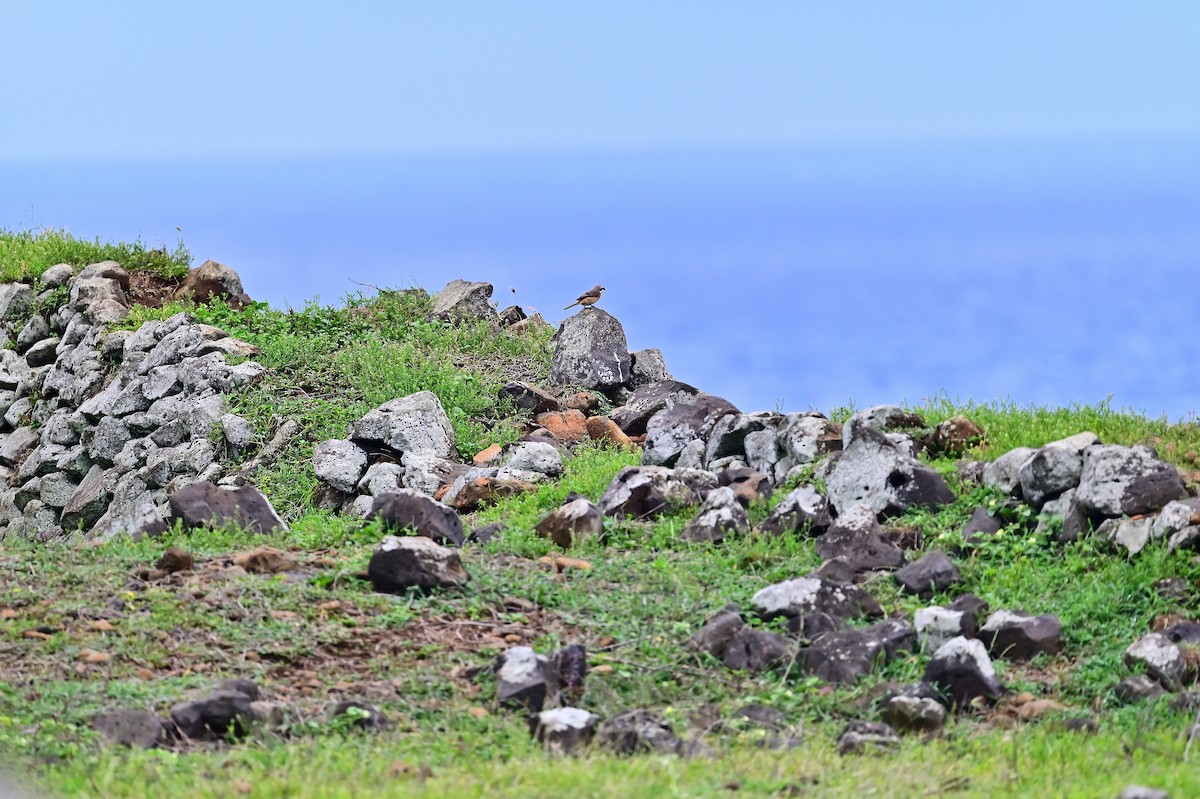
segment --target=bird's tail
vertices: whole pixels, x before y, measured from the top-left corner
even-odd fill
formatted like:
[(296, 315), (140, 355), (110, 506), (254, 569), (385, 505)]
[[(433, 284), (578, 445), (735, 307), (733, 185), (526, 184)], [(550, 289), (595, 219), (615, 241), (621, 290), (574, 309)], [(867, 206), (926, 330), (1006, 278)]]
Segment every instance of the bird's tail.
[(572, 305), (566, 306), (563, 310), (571, 309), (570, 308), (580, 304), (579, 300), (577, 302), (570, 304)]

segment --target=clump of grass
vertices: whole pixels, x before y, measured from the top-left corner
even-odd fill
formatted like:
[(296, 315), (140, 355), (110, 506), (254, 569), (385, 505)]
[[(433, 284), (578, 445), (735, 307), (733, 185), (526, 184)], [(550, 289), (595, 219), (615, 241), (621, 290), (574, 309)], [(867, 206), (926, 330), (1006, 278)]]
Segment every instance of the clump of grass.
[(149, 248), (141, 241), (117, 243), (77, 238), (65, 230), (44, 229), (35, 231), (24, 230), (14, 231), (0, 229), (0, 282), (25, 282), (39, 278), (49, 267), (63, 262), (78, 266), (105, 261), (116, 261), (129, 271), (153, 271), (168, 279), (175, 279), (185, 276), (191, 264), (191, 256), (181, 240), (172, 252), (164, 248)]

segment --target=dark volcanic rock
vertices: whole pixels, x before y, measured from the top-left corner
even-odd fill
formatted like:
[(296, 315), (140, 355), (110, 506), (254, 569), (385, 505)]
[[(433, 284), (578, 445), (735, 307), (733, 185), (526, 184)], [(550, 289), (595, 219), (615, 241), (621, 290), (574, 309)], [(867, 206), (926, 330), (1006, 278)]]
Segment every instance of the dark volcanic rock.
[(204, 527), (218, 527), (232, 524), (252, 532), (267, 533), (288, 528), (259, 489), (249, 485), (234, 489), (226, 489), (207, 481), (187, 485), (170, 495), (171, 522), (180, 521), (184, 529)]
[(655, 753), (660, 754), (676, 754), (680, 750), (681, 742), (673, 733), (669, 724), (661, 718), (643, 709), (634, 709), (622, 712), (603, 722), (597, 730), (596, 741), (602, 747), (619, 754)]
[(91, 726), (117, 745), (140, 748), (154, 748), (168, 743), (170, 739), (167, 726), (162, 718), (147, 711), (128, 709), (119, 709), (102, 713), (94, 718)]
[(963, 581), (957, 568), (941, 550), (933, 550), (920, 559), (909, 564), (895, 572), (894, 578), (906, 592), (926, 597)]
[(856, 509), (840, 517), (826, 533), (816, 540), (816, 551), (824, 559), (842, 558), (857, 571), (897, 568), (905, 562), (902, 550), (888, 538), (870, 511), (865, 509)]
[(368, 574), (376, 591), (388, 593), (403, 593), (410, 588), (429, 590), (465, 585), (469, 580), (469, 575), (462, 565), (460, 557), (456, 550), (443, 547), (428, 538), (420, 536), (395, 537), (387, 536), (375, 550), (368, 566)]
[(400, 489), (374, 497), (367, 519), (380, 518), (384, 530), (397, 532), (409, 530), (443, 545), (461, 546), (464, 541), (461, 519), (454, 509), (412, 489)]
[(1027, 661), (1039, 653), (1058, 654), (1061, 644), (1062, 623), (1054, 614), (1045, 614), (1035, 617), (1029, 614), (1004, 611), (997, 611), (989, 617), (979, 632), (979, 637), (985, 644), (990, 654), (995, 657), (1000, 657), (1017, 662)]
[(646, 465), (669, 466), (675, 465), (686, 446), (694, 441), (706, 442), (710, 434), (718, 422), (727, 415), (738, 413), (738, 409), (726, 400), (710, 395), (697, 395), (689, 404), (676, 404), (655, 414), (647, 424), (642, 463)]
[(965, 708), (978, 699), (988, 703), (996, 702), (1006, 691), (998, 679), (983, 644), (977, 640), (960, 637), (951, 640), (937, 650), (928, 664), (923, 681), (931, 685), (948, 698), (954, 707)]

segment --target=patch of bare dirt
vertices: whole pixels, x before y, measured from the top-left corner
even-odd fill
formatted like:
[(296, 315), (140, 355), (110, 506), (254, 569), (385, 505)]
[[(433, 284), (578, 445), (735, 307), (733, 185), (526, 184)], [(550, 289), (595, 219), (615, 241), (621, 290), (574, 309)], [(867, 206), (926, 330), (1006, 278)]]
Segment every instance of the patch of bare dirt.
[(132, 271), (130, 275), (130, 284), (129, 297), (131, 304), (141, 305), (146, 307), (159, 308), (174, 298), (175, 292), (182, 283), (182, 279), (169, 279), (150, 271)]

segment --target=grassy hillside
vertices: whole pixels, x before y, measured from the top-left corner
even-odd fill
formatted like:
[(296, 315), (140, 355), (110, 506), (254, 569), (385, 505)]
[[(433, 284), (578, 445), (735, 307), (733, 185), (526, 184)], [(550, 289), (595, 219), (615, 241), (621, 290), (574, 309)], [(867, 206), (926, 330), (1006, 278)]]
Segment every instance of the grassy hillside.
[[(502, 520), (508, 527), (498, 539), (461, 552), (473, 581), (461, 591), (399, 597), (375, 593), (361, 577), (381, 530), (312, 507), (311, 447), (322, 439), (345, 436), (347, 423), (384, 401), (426, 388), (438, 394), (451, 417), (461, 457), (518, 437), (519, 420), (496, 402), (496, 390), (510, 378), (540, 382), (549, 370), (548, 333), (522, 335), (424, 321), (431, 300), (424, 291), (408, 289), (348, 298), (342, 305), (283, 312), (265, 308), (189, 307), (196, 316), (262, 348), (270, 379), (233, 398), (236, 412), (252, 421), (264, 442), (289, 418), (301, 426), (282, 457), (253, 477), (293, 527), (268, 537), (226, 530), (82, 546), (7, 542), (0, 551), (0, 760), (61, 796), (660, 796), (1115, 796), (1129, 782), (1153, 785), (1180, 797), (1200, 795), (1200, 772), (1184, 758), (1191, 713), (1172, 711), (1165, 701), (1121, 706), (1111, 689), (1125, 675), (1120, 655), (1161, 613), (1200, 617), (1200, 567), (1194, 553), (1152, 548), (1130, 560), (1087, 538), (1065, 548), (1032, 531), (1033, 511), (1017, 506), (1004, 533), (956, 558), (969, 590), (998, 608), (1058, 613), (1065, 625), (1063, 654), (1018, 666), (996, 660), (1001, 679), (1012, 691), (1055, 700), (1063, 707), (1035, 721), (1022, 721), (1015, 702), (960, 716), (932, 738), (910, 737), (891, 755), (839, 758), (832, 743), (849, 718), (878, 718), (872, 702), (883, 683), (919, 680), (926, 656), (906, 654), (854, 687), (834, 689), (788, 670), (757, 675), (734, 672), (684, 646), (689, 635), (727, 602), (746, 607), (755, 590), (807, 572), (821, 562), (808, 538), (746, 535), (715, 546), (686, 543), (678, 535), (692, 511), (646, 523), (606, 519), (605, 535), (567, 552), (587, 565), (560, 571), (538, 560), (555, 550), (532, 526), (573, 490), (596, 500), (619, 468), (638, 462), (638, 454), (586, 444), (576, 448), (561, 480), (467, 517), (468, 528)], [(530, 736), (524, 719), (494, 707), (493, 658), (517, 642), (547, 653), (573, 642), (586, 644), (592, 670), (578, 704), (604, 717), (639, 705), (663, 714), (681, 737), (700, 738), (712, 751), (707, 757), (550, 758)], [(230, 677), (249, 677), (289, 709), (285, 725), (234, 744), (197, 745), (182, 751), (134, 751), (107, 747), (89, 725), (98, 710), (120, 706), (163, 712), (186, 693)], [(1089, 429), (1110, 443), (1150, 443), (1184, 469), (1195, 469), (1200, 430), (1099, 407), (1045, 409), (941, 400), (915, 409), (931, 424), (961, 412), (981, 424), (989, 440), (969, 456), (986, 459)], [(940, 512), (912, 511), (887, 526), (923, 532), (927, 546), (961, 544), (960, 530), (975, 507), (1001, 501), (994, 491), (958, 484), (951, 461), (937, 461), (959, 498)], [(784, 753), (762, 749), (760, 730), (711, 722), (753, 702), (782, 710), (801, 745)], [(331, 699), (362, 698), (384, 710), (392, 724), (371, 733), (322, 715)], [(0, 274), (29, 274), (60, 259), (45, 252), (28, 254), (28, 235), (0, 234)], [(891, 615), (949, 602), (952, 595), (917, 601), (883, 576), (865, 584)], [(274, 574), (246, 573), (236, 556), (265, 545), (284, 551), (296, 567)], [(197, 562), (191, 573), (155, 577), (154, 563), (171, 546), (189, 550)], [(1095, 734), (1068, 732), (1063, 722), (1083, 715), (1097, 719)], [(1154, 584), (1174, 576), (1191, 588), (1180, 597), (1165, 596)], [(138, 309), (127, 325), (180, 311), (180, 307)], [(767, 514), (770, 502), (750, 509), (753, 521)], [(84, 248), (84, 262), (110, 257)]]

